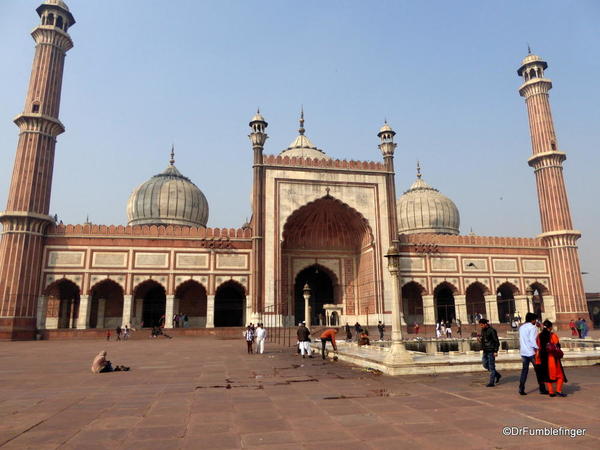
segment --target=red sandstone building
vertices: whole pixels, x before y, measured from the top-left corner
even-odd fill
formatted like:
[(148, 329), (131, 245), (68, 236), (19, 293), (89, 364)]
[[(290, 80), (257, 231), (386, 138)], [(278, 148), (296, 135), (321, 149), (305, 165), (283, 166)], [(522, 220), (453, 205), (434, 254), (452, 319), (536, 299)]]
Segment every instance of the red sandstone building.
[[(58, 117), (65, 53), (74, 45), (68, 32), (76, 21), (63, 0), (46, 0), (37, 10), (41, 21), (32, 34), (37, 47), (24, 111), (15, 120), (20, 132), (7, 208), (0, 217), (3, 227), (0, 249), (0, 338), (32, 338), (37, 330), (61, 328), (111, 328), (122, 325), (151, 326), (163, 321), (168, 328), (175, 313), (187, 315), (189, 328), (238, 326), (270, 316), (289, 326), (305, 317), (303, 286), (311, 286), (311, 320), (333, 323), (382, 320), (391, 324), (392, 301), (402, 301), (403, 323), (431, 325), (440, 320), (472, 321), (479, 314), (496, 324), (533, 310), (562, 323), (587, 312), (576, 243), (581, 234), (573, 229), (562, 172), (565, 153), (560, 151), (551, 116), (548, 93), (553, 84), (543, 75), (548, 65), (539, 56), (528, 54), (517, 71), (523, 82), (518, 92), (525, 98), (531, 132), (533, 153), (528, 161), (536, 176), (542, 233), (532, 238), (459, 235), (459, 212), (452, 201), (424, 182), (419, 169), (415, 183), (397, 199), (394, 163), (394, 130), (386, 123), (377, 134), (383, 162), (359, 162), (333, 159), (307, 139), (301, 115), (299, 134), (289, 146), (277, 155), (264, 154), (267, 123), (259, 112), (249, 122), (253, 159), (252, 221), (240, 229), (207, 229), (208, 202), (202, 192), (176, 168), (173, 153), (166, 169), (134, 190), (128, 202), (128, 226), (60, 225), (48, 215), (56, 138), (65, 130)], [(401, 299), (393, 298), (394, 279), (387, 270), (384, 255), (392, 245), (401, 252), (399, 278)]]

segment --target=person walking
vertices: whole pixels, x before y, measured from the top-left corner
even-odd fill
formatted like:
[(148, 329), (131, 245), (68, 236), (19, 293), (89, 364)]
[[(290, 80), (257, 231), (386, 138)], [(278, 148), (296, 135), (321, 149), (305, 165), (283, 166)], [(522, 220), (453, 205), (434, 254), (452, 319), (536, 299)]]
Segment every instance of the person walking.
[(462, 323), (460, 319), (456, 319), (457, 329), (457, 335), (459, 335), (462, 339)]
[(123, 340), (127, 341), (129, 337), (130, 329), (127, 324), (125, 327), (123, 331)]
[(122, 330), (120, 326), (117, 326), (115, 331), (116, 333), (116, 341), (120, 341), (121, 340), (121, 336)]
[(109, 341), (110, 341), (111, 335), (111, 331), (109, 328), (106, 333), (106, 340)]
[(346, 338), (346, 342), (350, 342), (352, 341), (352, 337), (351, 328), (348, 323), (346, 323), (345, 328)]
[[(550, 397), (566, 397), (567, 395), (562, 392), (563, 384), (568, 381), (565, 374), (561, 361), (563, 355), (558, 336), (552, 331), (553, 325), (551, 321), (545, 320), (543, 323), (543, 329), (537, 338), (537, 343), (539, 350), (537, 354), (537, 360), (541, 367), (541, 372), (548, 392)], [(553, 383), (556, 383), (556, 391), (555, 393)]]
[(414, 329), (415, 335), (418, 335), (420, 327), (417, 321), (416, 323), (415, 321), (414, 325)]
[(582, 319), (580, 318), (579, 317), (577, 321), (575, 321), (575, 326), (577, 333), (577, 337), (580, 338), (581, 338), (581, 325)]
[(501, 377), (500, 373), (496, 371), (495, 362), (500, 345), (496, 330), (490, 326), (487, 319), (480, 319), (479, 322), (481, 329), (481, 341), (483, 353), (482, 362), (484, 368), (490, 372), (489, 382), (485, 387), (494, 387), (499, 381)]
[(362, 332), (362, 327), (357, 321), (354, 326), (356, 338), (357, 342), (358, 342), (359, 337), (361, 330)]
[(572, 320), (569, 323), (569, 327), (571, 331), (571, 336), (578, 336), (578, 333), (576, 328), (574, 319), (570, 319)]
[(298, 328), (297, 333), (297, 338), (299, 345), (300, 352), (303, 358), (307, 356), (312, 359), (310, 343), (311, 344), (310, 334), (310, 330), (306, 326), (303, 321)]
[(581, 319), (580, 327), (581, 331), (581, 338), (584, 339), (587, 337), (589, 330), (589, 328), (585, 319)]
[(436, 338), (438, 338), (438, 340), (441, 336), (441, 321), (436, 323)]
[(383, 341), (384, 339), (384, 334), (385, 326), (380, 320), (377, 326), (379, 333), (379, 341)]
[(248, 325), (245, 331), (244, 330), (244, 335), (247, 345), (247, 353), (252, 355), (253, 351), (254, 331), (254, 330), (252, 326), (253, 325)]
[(327, 342), (331, 342), (334, 352), (337, 352), (337, 349), (335, 337), (338, 331), (337, 329), (326, 329), (320, 336), (322, 347), (322, 360), (326, 359), (325, 352), (326, 344)]
[(258, 325), (255, 331), (256, 341), (256, 353), (259, 354), (263, 354), (264, 352), (264, 344), (267, 336), (267, 332), (264, 327), (262, 323), (258, 323)]
[(526, 315), (524, 324), (519, 329), (520, 351), (522, 362), (522, 367), (518, 391), (520, 395), (528, 395), (525, 391), (525, 386), (528, 374), (530, 363), (533, 364), (539, 387), (539, 392), (543, 395), (548, 394), (540, 371), (540, 366), (535, 363), (535, 358), (538, 347), (537, 343), (538, 331), (535, 324), (537, 320), (537, 314), (529, 312)]
[(452, 331), (451, 324), (449, 321), (446, 325), (446, 337), (448, 338), (452, 338)]

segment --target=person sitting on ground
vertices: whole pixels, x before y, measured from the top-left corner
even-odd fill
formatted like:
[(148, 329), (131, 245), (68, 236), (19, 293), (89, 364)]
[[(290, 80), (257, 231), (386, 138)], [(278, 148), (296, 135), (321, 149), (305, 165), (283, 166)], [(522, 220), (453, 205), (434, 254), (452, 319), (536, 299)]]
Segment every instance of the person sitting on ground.
[(328, 341), (331, 342), (334, 351), (337, 352), (337, 347), (335, 339), (335, 337), (338, 331), (338, 329), (331, 328), (324, 331), (320, 336), (322, 347), (322, 359), (326, 359), (325, 352), (326, 344)]
[(101, 373), (117, 371), (129, 371), (130, 368), (122, 365), (118, 365), (113, 368), (111, 362), (106, 359), (107, 351), (101, 351), (94, 359), (90, 370), (94, 373)]
[(359, 346), (370, 345), (370, 342), (368, 332), (367, 330), (362, 330), (360, 335), (359, 337), (358, 344)]

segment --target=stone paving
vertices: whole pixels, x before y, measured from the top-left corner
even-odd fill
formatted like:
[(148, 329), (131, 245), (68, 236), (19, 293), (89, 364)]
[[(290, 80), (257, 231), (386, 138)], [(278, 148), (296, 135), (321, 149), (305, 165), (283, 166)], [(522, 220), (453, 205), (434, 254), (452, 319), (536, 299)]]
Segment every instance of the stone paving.
[[(567, 398), (550, 398), (536, 394), (533, 370), (528, 385), (529, 396), (517, 396), (518, 371), (506, 372), (498, 387), (485, 388), (486, 373), (391, 377), (374, 375), (344, 363), (300, 358), (289, 348), (268, 345), (265, 355), (247, 355), (243, 340), (220, 340), (212, 338), (176, 338), (171, 340), (138, 339), (127, 342), (80, 341), (0, 342), (0, 448), (65, 449), (203, 449), (250, 448), (295, 449), (506, 448), (531, 447), (560, 448), (573, 444), (585, 448), (600, 448), (600, 366), (568, 369)], [(507, 426), (587, 428), (585, 437), (564, 437), (503, 436), (502, 429)], [(112, 362), (132, 366), (132, 372), (93, 375), (89, 369), (93, 356), (105, 348)]]

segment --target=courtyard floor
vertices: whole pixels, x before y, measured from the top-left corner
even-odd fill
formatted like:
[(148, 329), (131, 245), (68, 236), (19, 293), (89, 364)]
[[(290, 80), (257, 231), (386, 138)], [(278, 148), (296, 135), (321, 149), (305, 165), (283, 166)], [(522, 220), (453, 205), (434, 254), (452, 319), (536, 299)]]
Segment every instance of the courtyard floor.
[[(534, 373), (531, 369), (527, 396), (517, 396), (518, 372), (506, 372), (497, 388), (485, 388), (486, 373), (394, 377), (380, 376), (343, 363), (299, 358), (291, 349), (268, 344), (265, 355), (247, 355), (243, 340), (223, 340), (207, 338), (137, 339), (126, 342), (82, 341), (0, 342), (0, 447), (43, 449), (110, 449), (119, 448), (168, 450), (178, 448), (201, 449), (243, 448), (297, 449), (508, 448), (560, 448), (573, 444), (586, 448), (600, 448), (600, 366), (567, 369), (566, 398), (551, 398), (537, 394)], [(560, 437), (504, 436), (503, 427), (556, 428), (586, 428), (585, 437)], [(93, 357), (104, 348), (113, 363), (131, 366), (132, 372), (93, 375), (89, 368)]]

